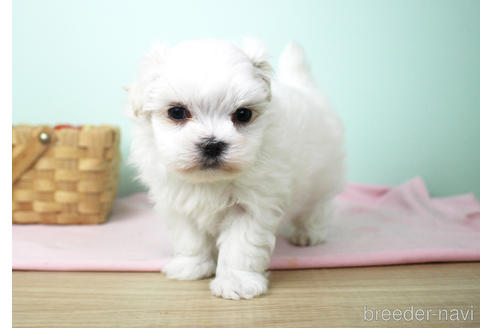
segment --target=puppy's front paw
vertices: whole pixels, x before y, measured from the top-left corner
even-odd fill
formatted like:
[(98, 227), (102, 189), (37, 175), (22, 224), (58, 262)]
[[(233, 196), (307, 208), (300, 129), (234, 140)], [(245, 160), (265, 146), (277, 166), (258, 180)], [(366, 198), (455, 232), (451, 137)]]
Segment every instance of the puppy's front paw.
[(235, 270), (215, 276), (217, 277), (211, 281), (210, 288), (213, 294), (224, 298), (237, 300), (241, 298), (250, 299), (256, 296), (266, 293), (268, 288), (268, 281), (264, 274), (261, 273), (244, 271)]
[(183, 280), (195, 280), (205, 278), (212, 276), (215, 272), (216, 265), (215, 261), (209, 258), (202, 257), (198, 256), (176, 256), (163, 268), (162, 272), (166, 274), (168, 278), (172, 279)]
[(290, 243), (296, 246), (312, 246), (320, 244), (325, 242), (325, 238), (324, 234), (322, 234), (315, 232), (308, 232), (300, 230), (295, 231), (291, 236), (290, 234), (289, 241)]

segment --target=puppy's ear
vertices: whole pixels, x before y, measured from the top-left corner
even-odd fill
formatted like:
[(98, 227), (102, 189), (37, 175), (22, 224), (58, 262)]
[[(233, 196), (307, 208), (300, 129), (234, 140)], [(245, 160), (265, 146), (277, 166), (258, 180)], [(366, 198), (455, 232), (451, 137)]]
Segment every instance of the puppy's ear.
[(258, 75), (267, 83), (268, 87), (270, 87), (270, 82), (273, 74), (273, 70), (271, 66), (268, 61), (269, 57), (265, 46), (262, 42), (257, 39), (251, 38), (244, 38), (243, 41), (243, 46), (242, 48), (245, 53), (250, 59), (254, 66), (257, 70)]
[(128, 99), (125, 110), (127, 115), (134, 119), (139, 119), (146, 116), (142, 109), (144, 103), (145, 93), (149, 84), (160, 76), (160, 69), (165, 62), (166, 57), (170, 47), (164, 44), (156, 43), (151, 48), (142, 59), (139, 64), (136, 81), (130, 85), (123, 87), (128, 94)]

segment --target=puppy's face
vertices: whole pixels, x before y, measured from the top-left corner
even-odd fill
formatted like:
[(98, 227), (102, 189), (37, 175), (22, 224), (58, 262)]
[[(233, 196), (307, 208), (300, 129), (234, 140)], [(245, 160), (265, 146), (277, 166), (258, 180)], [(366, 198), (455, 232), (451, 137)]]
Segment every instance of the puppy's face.
[(134, 111), (148, 123), (148, 128), (152, 129), (156, 151), (161, 162), (169, 169), (194, 182), (202, 182), (231, 179), (248, 168), (255, 160), (262, 143), (264, 129), (268, 121), (266, 110), (267, 104), (270, 100), (269, 67), (264, 59), (265, 55), (257, 49), (250, 55), (229, 43), (218, 41), (204, 40), (183, 43), (171, 49), (159, 48), (144, 59), (143, 68), (137, 81), (131, 88), (130, 96)]

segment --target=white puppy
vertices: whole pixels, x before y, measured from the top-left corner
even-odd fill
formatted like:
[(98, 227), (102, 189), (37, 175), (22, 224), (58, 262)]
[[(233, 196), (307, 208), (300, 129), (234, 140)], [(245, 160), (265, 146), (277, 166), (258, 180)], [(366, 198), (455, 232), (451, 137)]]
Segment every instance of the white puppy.
[(148, 186), (157, 211), (166, 222), (174, 250), (174, 257), (163, 270), (169, 278), (188, 280), (215, 276), (210, 285), (213, 294), (229, 299), (250, 298), (266, 292), (268, 283), (266, 272), (275, 243), (275, 236), (281, 230), (293, 244), (303, 246), (324, 242), (334, 196), (342, 189), (344, 172), (343, 128), (336, 114), (330, 110), (323, 96), (314, 86), (301, 48), (291, 42), (284, 52), (279, 62), (278, 79), (274, 79), (263, 44), (253, 40), (246, 42), (242, 49), (228, 42), (212, 40), (186, 41), (174, 47), (157, 45), (143, 58), (136, 80), (129, 88), (128, 108), (137, 123), (131, 150), (131, 160), (138, 168), (141, 180)]

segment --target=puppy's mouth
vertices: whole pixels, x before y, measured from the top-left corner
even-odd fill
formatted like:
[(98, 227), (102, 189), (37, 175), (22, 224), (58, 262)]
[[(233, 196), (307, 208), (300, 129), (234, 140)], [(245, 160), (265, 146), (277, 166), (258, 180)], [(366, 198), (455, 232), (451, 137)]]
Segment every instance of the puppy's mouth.
[(222, 166), (223, 166), (223, 161), (219, 158), (205, 158), (200, 161), (199, 169), (200, 168), (201, 170), (218, 169)]
[(186, 174), (190, 174), (194, 172), (210, 172), (211, 174), (214, 172), (223, 172), (232, 174), (237, 173), (241, 170), (239, 164), (231, 163), (227, 162), (220, 158), (213, 159), (201, 159), (197, 161), (191, 165), (185, 168), (178, 170)]

